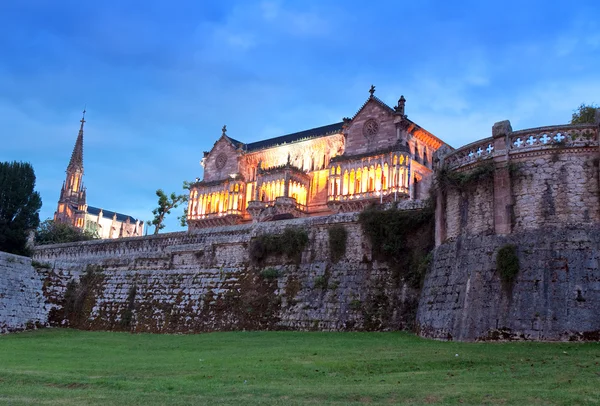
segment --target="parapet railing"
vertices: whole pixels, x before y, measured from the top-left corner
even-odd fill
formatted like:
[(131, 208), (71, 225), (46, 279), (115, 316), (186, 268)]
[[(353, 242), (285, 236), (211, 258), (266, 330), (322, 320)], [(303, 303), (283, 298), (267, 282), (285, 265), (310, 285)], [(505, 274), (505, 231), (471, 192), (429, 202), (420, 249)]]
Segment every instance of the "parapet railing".
[(493, 136), (466, 145), (456, 150), (443, 159), (448, 168), (456, 168), (468, 165), (480, 161), (492, 158), (495, 149)]
[(559, 147), (575, 148), (599, 146), (599, 128), (597, 124), (568, 124), (527, 129), (512, 132), (501, 138), (503, 148), (498, 147), (498, 140), (493, 137), (489, 137), (464, 146), (444, 157), (444, 163), (447, 168), (454, 169), (485, 161), (497, 156), (506, 154), (510, 155), (539, 150), (552, 149)]
[(509, 136), (509, 153), (518, 153), (540, 149), (553, 148), (558, 146), (573, 147), (583, 147), (598, 146), (598, 126), (593, 124), (584, 124), (582, 125), (564, 125), (534, 128), (512, 132)]

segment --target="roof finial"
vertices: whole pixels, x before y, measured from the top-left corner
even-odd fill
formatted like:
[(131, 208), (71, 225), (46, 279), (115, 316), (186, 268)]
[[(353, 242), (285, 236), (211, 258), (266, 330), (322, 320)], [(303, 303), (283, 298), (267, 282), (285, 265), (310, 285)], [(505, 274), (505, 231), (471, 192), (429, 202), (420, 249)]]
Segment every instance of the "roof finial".
[(375, 86), (373, 85), (371, 85), (369, 92), (370, 93), (370, 97), (373, 97), (375, 92)]
[(226, 134), (227, 130), (226, 126), (225, 124), (222, 128), (222, 135), (224, 136), (228, 135)]
[(80, 131), (81, 132), (83, 131), (83, 127), (85, 122), (86, 107), (84, 106), (83, 114), (82, 115), (82, 119), (79, 121), (81, 122)]

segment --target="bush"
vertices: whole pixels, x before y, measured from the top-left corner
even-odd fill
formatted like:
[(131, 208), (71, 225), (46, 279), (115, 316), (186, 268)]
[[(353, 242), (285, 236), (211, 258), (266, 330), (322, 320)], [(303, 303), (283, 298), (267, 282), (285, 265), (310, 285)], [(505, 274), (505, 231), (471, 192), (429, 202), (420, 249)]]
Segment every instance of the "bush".
[(328, 229), (329, 239), (329, 245), (331, 261), (333, 262), (337, 262), (344, 256), (346, 252), (347, 234), (346, 228), (341, 224), (337, 224), (332, 226)]
[(287, 227), (282, 234), (263, 234), (256, 237), (250, 242), (249, 251), (249, 255), (253, 262), (259, 263), (265, 260), (268, 256), (275, 255), (284, 255), (291, 259), (299, 262), (301, 258), (301, 254), (309, 240), (306, 230), (299, 228)]
[(519, 260), (516, 250), (516, 245), (508, 244), (500, 248), (498, 251), (496, 259), (496, 266), (500, 277), (505, 287), (511, 287), (520, 269)]
[(356, 311), (361, 310), (362, 306), (362, 302), (356, 298), (349, 303), (349, 305), (351, 309)]
[(317, 289), (327, 290), (328, 288), (328, 276), (324, 275), (323, 275), (316, 277), (314, 283), (314, 288)]
[(281, 272), (277, 269), (271, 267), (263, 269), (260, 273), (260, 275), (263, 279), (268, 280), (272, 280), (277, 279), (280, 275), (281, 277)]

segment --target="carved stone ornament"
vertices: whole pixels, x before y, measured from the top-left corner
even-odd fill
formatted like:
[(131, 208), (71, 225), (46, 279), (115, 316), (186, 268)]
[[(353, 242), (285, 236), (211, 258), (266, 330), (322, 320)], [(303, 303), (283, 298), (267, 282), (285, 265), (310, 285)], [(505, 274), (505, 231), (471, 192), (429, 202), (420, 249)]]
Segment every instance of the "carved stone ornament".
[(224, 153), (220, 153), (216, 158), (215, 164), (217, 169), (222, 169), (225, 165), (227, 161), (227, 155)]
[(370, 119), (365, 122), (365, 123), (363, 127), (363, 135), (367, 138), (371, 138), (378, 133), (379, 129), (379, 125), (378, 122), (374, 119)]

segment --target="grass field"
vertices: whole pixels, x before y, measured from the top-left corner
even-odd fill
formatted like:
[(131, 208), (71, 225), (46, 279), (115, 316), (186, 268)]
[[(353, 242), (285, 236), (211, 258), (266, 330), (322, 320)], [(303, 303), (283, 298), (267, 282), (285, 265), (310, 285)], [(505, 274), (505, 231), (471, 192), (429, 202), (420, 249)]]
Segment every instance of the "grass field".
[(573, 344), (523, 343), (462, 343), (429, 341), (404, 333), (311, 333), (289, 332), (235, 332), (192, 335), (155, 335), (50, 329), (0, 336), (0, 404), (129, 404), (216, 404), (248, 405), (257, 404), (429, 404), (600, 404), (600, 343)]

